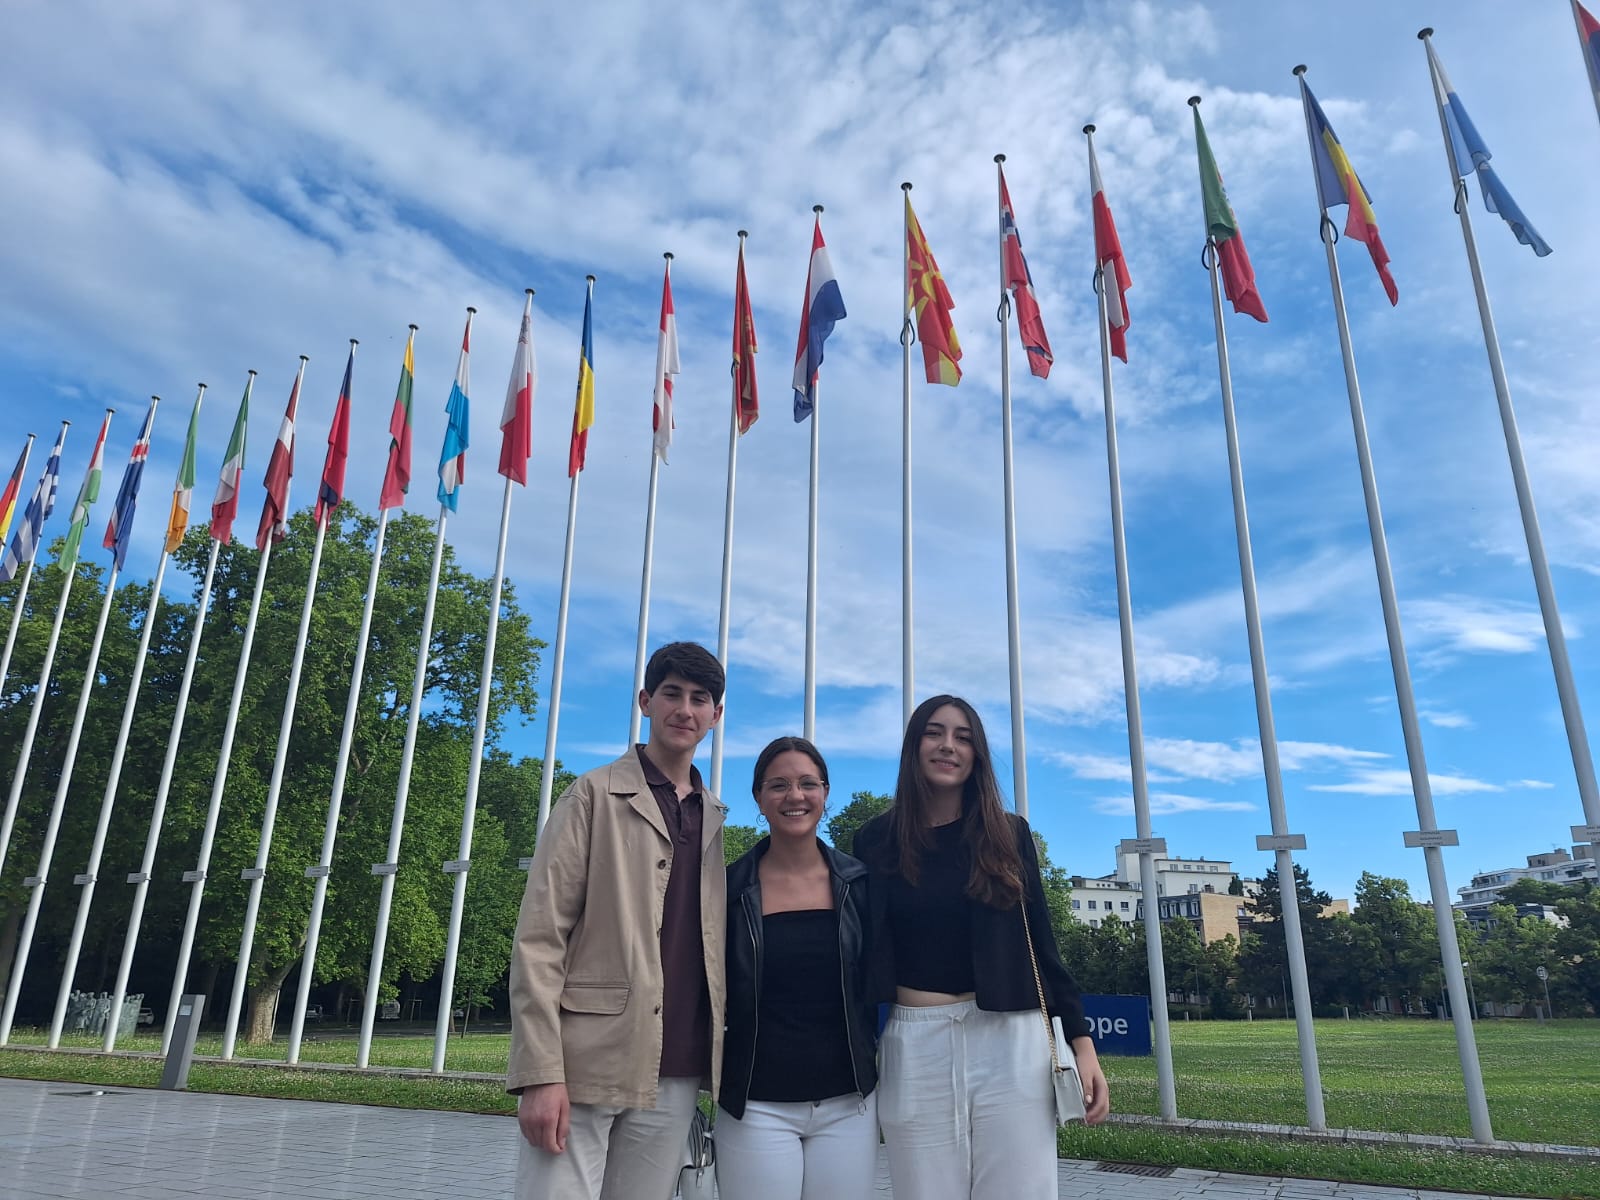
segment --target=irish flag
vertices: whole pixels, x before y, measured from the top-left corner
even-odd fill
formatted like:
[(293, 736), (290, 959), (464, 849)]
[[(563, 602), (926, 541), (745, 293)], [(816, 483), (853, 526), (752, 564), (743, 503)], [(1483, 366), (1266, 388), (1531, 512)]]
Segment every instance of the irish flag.
[(196, 450), (198, 422), (204, 391), (204, 384), (193, 405), (188, 429), (185, 448), (175, 483), (164, 550), (169, 554), (176, 551), (186, 535), (192, 503), (192, 495), (196, 480)]

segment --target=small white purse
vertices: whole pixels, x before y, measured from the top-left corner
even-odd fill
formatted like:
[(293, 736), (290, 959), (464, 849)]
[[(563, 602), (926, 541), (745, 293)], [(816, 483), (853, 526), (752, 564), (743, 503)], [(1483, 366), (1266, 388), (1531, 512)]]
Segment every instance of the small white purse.
[(1074, 1054), (1064, 1033), (1060, 1018), (1049, 1016), (1024, 899), (1018, 902), (1022, 910), (1026, 939), (1043, 1021), (1051, 1055), (1051, 1069), (1057, 1124), (1086, 1120), (1085, 1097)]

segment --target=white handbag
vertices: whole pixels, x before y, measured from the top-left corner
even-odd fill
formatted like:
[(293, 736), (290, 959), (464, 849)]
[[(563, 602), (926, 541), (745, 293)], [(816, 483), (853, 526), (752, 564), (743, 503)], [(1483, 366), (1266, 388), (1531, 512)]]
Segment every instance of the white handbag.
[(1086, 1103), (1074, 1053), (1065, 1037), (1060, 1018), (1049, 1016), (1024, 899), (1018, 901), (1023, 915), (1025, 934), (1041, 1012), (1051, 1056), (1051, 1071), (1057, 1124), (1086, 1120)]

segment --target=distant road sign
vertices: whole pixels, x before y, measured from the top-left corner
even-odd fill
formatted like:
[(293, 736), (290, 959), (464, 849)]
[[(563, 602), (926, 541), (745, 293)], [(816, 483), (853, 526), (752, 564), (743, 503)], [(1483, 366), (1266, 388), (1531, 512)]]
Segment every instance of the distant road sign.
[(1547, 968), (1542, 965), (1536, 968), (1536, 976), (1542, 981), (1546, 980), (1549, 974)]

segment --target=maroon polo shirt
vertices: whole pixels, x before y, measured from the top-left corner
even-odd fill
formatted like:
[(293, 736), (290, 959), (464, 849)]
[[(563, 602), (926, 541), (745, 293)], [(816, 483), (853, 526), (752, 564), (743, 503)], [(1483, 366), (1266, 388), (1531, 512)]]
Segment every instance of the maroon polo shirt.
[(659, 1075), (663, 1077), (708, 1077), (710, 1069), (710, 1002), (705, 968), (701, 919), (701, 843), (704, 815), (701, 775), (691, 766), (691, 793), (680, 800), (676, 787), (652, 762), (641, 744), (636, 750), (645, 778), (658, 805), (674, 846), (669, 868), (665, 859), (659, 860), (655, 869), (669, 869), (660, 934), (660, 949), (664, 980), (662, 1008), (663, 1044)]

